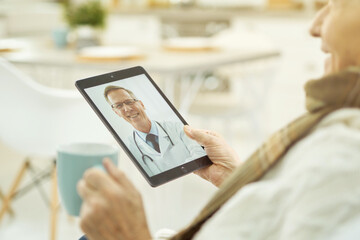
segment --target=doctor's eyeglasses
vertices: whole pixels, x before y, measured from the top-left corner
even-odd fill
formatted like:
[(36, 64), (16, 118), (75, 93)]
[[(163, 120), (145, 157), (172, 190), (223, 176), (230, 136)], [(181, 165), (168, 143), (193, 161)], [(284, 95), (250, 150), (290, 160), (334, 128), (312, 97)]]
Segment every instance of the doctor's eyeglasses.
[(111, 106), (113, 109), (120, 110), (123, 108), (124, 104), (128, 106), (130, 106), (134, 104), (139, 100), (136, 99), (127, 99), (129, 100), (125, 100), (124, 102), (112, 104)]

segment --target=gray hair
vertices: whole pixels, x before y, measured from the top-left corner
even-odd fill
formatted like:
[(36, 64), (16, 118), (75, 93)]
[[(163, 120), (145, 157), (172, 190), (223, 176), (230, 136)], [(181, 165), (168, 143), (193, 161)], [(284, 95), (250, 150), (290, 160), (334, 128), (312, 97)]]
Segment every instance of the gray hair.
[(106, 100), (109, 104), (112, 104), (109, 99), (108, 96), (111, 91), (119, 90), (123, 90), (127, 92), (133, 99), (137, 99), (134, 93), (131, 91), (125, 88), (117, 86), (109, 85), (111, 86), (107, 86), (104, 90), (104, 96)]

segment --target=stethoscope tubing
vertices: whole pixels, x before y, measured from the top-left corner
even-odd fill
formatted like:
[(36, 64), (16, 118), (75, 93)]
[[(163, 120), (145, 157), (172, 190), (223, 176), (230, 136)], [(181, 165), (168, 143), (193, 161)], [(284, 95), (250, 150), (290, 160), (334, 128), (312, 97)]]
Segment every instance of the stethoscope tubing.
[[(148, 155), (143, 153), (143, 152), (140, 148), (136, 140), (135, 131), (133, 131), (133, 139), (136, 145), (142, 156), (142, 161), (143, 159), (144, 164), (148, 166), (148, 165), (145, 160), (146, 157), (152, 161), (150, 162), (153, 162), (155, 164), (159, 171), (160, 171), (159, 167), (157, 165), (154, 161), (153, 158)], [(156, 121), (156, 122), (160, 127), (166, 134), (168, 138), (169, 139), (172, 146), (174, 146), (174, 144), (171, 138), (168, 133), (160, 123)]]

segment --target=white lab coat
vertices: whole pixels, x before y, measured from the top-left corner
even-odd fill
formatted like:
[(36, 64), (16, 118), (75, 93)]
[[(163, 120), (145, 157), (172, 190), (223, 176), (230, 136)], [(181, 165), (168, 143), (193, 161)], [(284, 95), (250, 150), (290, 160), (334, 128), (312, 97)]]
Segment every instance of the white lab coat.
[[(159, 141), (160, 153), (155, 150), (151, 147), (141, 138), (135, 133), (128, 138), (130, 143), (129, 148), (130, 150), (142, 167), (150, 177), (183, 164), (190, 161), (206, 155), (206, 154), (202, 147), (194, 141), (187, 137), (183, 130), (183, 124), (179, 122), (166, 121), (158, 123), (163, 127), (160, 127), (157, 122), (157, 127), (159, 135)], [(171, 144), (170, 138), (174, 144)], [(137, 142), (138, 148), (136, 145)]]

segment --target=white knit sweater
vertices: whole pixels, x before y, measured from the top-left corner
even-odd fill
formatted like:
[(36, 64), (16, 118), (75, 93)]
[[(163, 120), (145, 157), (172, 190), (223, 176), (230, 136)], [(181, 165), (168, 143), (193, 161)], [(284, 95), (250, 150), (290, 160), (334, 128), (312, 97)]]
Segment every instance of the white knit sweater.
[(333, 240), (360, 239), (360, 109), (342, 109), (331, 114), (324, 119), (311, 134), (296, 144), (270, 172), (260, 181), (247, 185), (241, 190), (206, 223), (196, 236), (196, 240), (224, 239), (229, 240), (295, 240), (320, 239)]
[[(205, 224), (195, 237), (196, 240), (289, 240), (299, 240), (318, 239), (335, 240), (360, 239), (360, 109), (342, 109), (331, 114), (321, 121), (314, 131), (294, 146), (273, 169), (268, 172), (260, 181), (247, 185), (242, 189), (209, 220)], [(161, 231), (156, 235), (157, 239), (164, 239), (159, 236), (170, 236), (172, 231)]]

